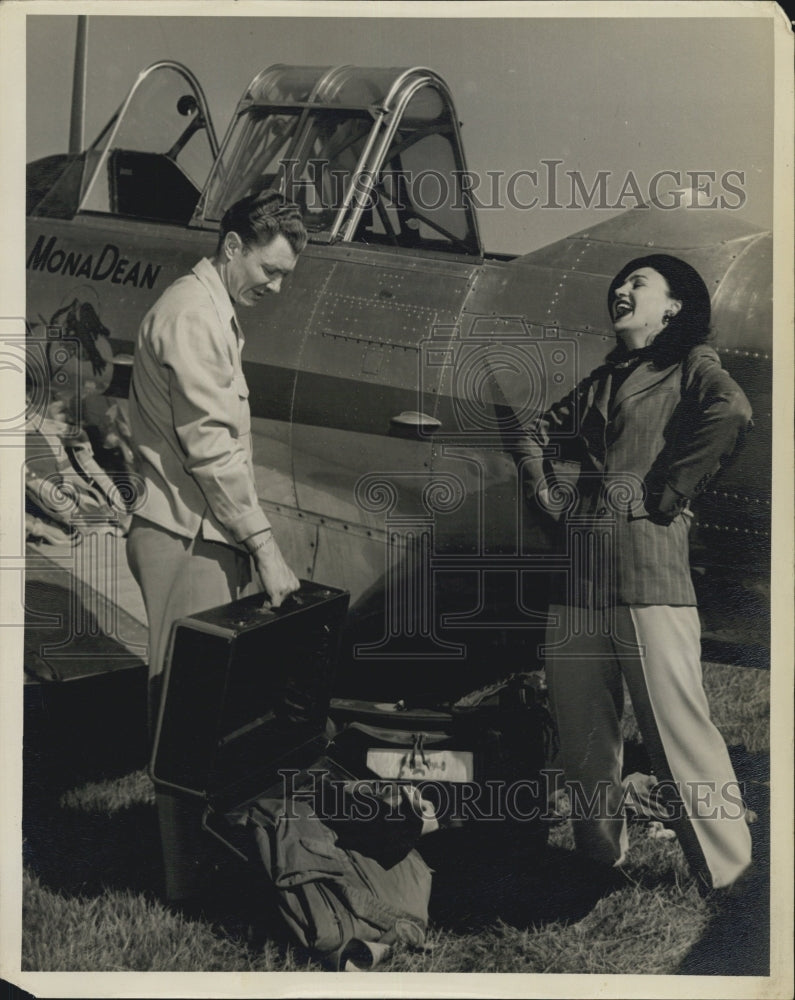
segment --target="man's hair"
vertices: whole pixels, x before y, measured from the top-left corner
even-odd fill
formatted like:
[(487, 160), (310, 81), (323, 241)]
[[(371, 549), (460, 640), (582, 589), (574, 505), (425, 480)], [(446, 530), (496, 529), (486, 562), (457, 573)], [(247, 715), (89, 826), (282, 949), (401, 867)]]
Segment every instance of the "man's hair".
[(255, 194), (244, 197), (227, 209), (221, 221), (218, 246), (219, 252), (227, 234), (232, 231), (238, 234), (246, 251), (257, 245), (267, 245), (278, 235), (283, 235), (296, 255), (305, 248), (307, 237), (299, 207), (276, 191), (266, 189)]

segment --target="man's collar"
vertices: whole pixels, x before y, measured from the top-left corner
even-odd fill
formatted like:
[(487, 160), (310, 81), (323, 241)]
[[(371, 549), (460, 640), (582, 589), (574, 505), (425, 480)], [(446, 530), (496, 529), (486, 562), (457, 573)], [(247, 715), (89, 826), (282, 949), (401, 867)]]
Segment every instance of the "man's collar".
[(209, 291), (214, 303), (220, 319), (222, 323), (231, 325), (235, 333), (239, 335), (240, 330), (233, 303), (223, 283), (219, 274), (212, 261), (205, 257), (193, 267), (192, 271)]

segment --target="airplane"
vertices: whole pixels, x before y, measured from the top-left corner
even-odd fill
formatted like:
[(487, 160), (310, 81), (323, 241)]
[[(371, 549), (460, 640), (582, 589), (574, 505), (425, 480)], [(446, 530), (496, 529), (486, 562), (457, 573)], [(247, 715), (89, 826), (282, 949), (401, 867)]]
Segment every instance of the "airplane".
[[(200, 83), (182, 64), (162, 60), (141, 72), (122, 105), (89, 148), (29, 163), (27, 207), (27, 318), (30, 342), (42, 345), (51, 384), (80, 413), (101, 464), (120, 488), (131, 480), (106, 443), (108, 412), (118, 418), (114, 440), (123, 445), (123, 416), (137, 325), (163, 290), (214, 248), (224, 208), (253, 190), (275, 187), (301, 206), (310, 241), (282, 292), (239, 316), (245, 335), (244, 370), (250, 389), (257, 491), (286, 557), (299, 576), (350, 590), (351, 604), (341, 669), (340, 697), (423, 705), (479, 687), (508, 670), (537, 669), (536, 645), (543, 639), (545, 574), (561, 570), (547, 532), (522, 503), (511, 448), (517, 426), (561, 396), (602, 360), (615, 342), (605, 300), (610, 279), (630, 258), (667, 251), (693, 264), (711, 291), (718, 352), (753, 404), (755, 429), (736, 459), (712, 481), (695, 506), (690, 550), (708, 637), (720, 640), (727, 618), (764, 617), (770, 543), (772, 332), (772, 236), (723, 210), (697, 211), (691, 204), (638, 206), (524, 256), (487, 252), (482, 245), (453, 98), (443, 78), (428, 68), (272, 65), (253, 77), (219, 143)], [(742, 634), (727, 632), (718, 647), (722, 656), (748, 653)], [(764, 659), (764, 634), (753, 655)]]

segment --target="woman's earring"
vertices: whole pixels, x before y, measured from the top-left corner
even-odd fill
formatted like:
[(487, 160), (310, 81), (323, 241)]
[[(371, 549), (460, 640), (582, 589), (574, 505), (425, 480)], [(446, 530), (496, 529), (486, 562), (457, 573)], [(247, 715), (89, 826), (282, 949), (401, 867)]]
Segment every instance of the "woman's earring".
[(668, 324), (672, 318), (672, 313), (666, 311), (663, 315), (662, 320), (664, 325), (668, 325)]

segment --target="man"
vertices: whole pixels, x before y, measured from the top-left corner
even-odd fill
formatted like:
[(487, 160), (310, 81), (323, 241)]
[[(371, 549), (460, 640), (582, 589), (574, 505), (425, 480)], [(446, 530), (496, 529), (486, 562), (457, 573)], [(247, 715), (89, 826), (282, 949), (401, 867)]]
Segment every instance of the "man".
[[(167, 289), (145, 317), (139, 329), (129, 404), (131, 429), (137, 468), (145, 483), (144, 495), (134, 516), (127, 543), (128, 562), (143, 594), (149, 625), (149, 736), (154, 734), (161, 679), (171, 627), (176, 619), (229, 602), (264, 587), (274, 607), (299, 588), (298, 580), (283, 558), (257, 497), (253, 471), (248, 390), (241, 363), (243, 340), (234, 307), (253, 307), (267, 293), (278, 293), (283, 279), (291, 273), (307, 239), (298, 208), (275, 192), (265, 191), (238, 201), (223, 216), (215, 257), (203, 259)], [(194, 897), (201, 887), (202, 847), (196, 810), (170, 795), (157, 794), (164, 859), (166, 896), (172, 903)]]

